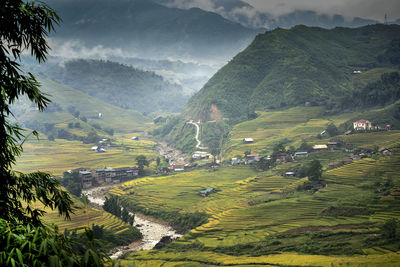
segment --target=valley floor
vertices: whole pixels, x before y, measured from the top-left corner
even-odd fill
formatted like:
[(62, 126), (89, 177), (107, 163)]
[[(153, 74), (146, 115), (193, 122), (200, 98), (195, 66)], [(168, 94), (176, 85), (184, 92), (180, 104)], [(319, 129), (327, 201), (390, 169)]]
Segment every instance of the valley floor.
[[(127, 266), (133, 263), (137, 266), (340, 266), (396, 266), (400, 265), (399, 240), (388, 239), (382, 231), (382, 224), (393, 218), (400, 219), (400, 134), (395, 132), (378, 134), (381, 140), (390, 138), (390, 147), (395, 153), (391, 156), (376, 156), (355, 161), (350, 164), (326, 171), (323, 176), (326, 186), (315, 193), (299, 190), (298, 187), (304, 183), (306, 178), (286, 177), (281, 175), (295, 163), (287, 163), (265, 172), (257, 172), (251, 167), (224, 167), (217, 170), (204, 169), (157, 178), (143, 178), (125, 183), (111, 190), (111, 194), (118, 195), (134, 210), (145, 212), (151, 216), (179, 224), (189, 223), (188, 215), (198, 212), (208, 217), (208, 222), (197, 227), (163, 249), (144, 252), (137, 252), (126, 256), (122, 263)], [(361, 134), (352, 136), (353, 143), (367, 144), (368, 138)], [(198, 191), (209, 187), (215, 188), (216, 192), (206, 197), (199, 196)], [(329, 151), (317, 155), (330, 158)]]

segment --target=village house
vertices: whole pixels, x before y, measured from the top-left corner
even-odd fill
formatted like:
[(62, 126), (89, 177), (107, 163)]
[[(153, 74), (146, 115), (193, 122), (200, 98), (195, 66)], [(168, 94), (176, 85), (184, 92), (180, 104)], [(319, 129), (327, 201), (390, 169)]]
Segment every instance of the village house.
[(327, 151), (328, 147), (326, 144), (322, 144), (320, 145), (314, 145), (313, 147), (313, 151), (316, 152), (323, 152)]
[(333, 150), (337, 148), (338, 148), (339, 144), (340, 146), (339, 142), (334, 141), (330, 141), (326, 144), (329, 149), (329, 150)]
[(245, 160), (245, 164), (251, 164), (259, 161), (260, 159), (260, 155), (258, 154), (249, 154), (251, 155), (246, 155)]
[(287, 171), (286, 173), (285, 171), (285, 176), (288, 177), (295, 177), (296, 176), (296, 172), (294, 171)]
[(384, 148), (380, 149), (379, 152), (380, 154), (385, 156), (389, 156), (393, 155), (393, 153), (390, 149)]
[(215, 189), (210, 187), (204, 190), (199, 191), (199, 195), (205, 197), (213, 193), (215, 193)]
[(231, 165), (237, 165), (241, 163), (241, 160), (237, 158), (231, 158)]
[(359, 120), (355, 122), (353, 122), (353, 126), (354, 130), (358, 131), (359, 130), (370, 130), (372, 127), (372, 125), (370, 121), (361, 119), (362, 120)]
[(115, 183), (126, 180), (132, 179), (138, 177), (139, 173), (139, 169), (135, 167), (125, 167), (113, 169), (114, 168), (106, 167), (108, 168), (100, 169), (96, 169), (91, 171), (92, 176), (96, 181), (99, 184), (109, 183), (113, 182)]
[(193, 159), (208, 159), (213, 157), (209, 152), (199, 151), (195, 151), (192, 156)]
[(242, 140), (244, 144), (247, 144), (254, 143), (254, 139), (252, 138), (245, 138)]
[(300, 157), (298, 158), (304, 157), (308, 157), (308, 152), (306, 151), (298, 151), (300, 152), (295, 152), (294, 155), (295, 158)]
[(81, 178), (82, 187), (85, 189), (90, 187), (93, 186), (93, 180), (92, 173), (90, 171), (86, 171), (87, 170), (83, 171), (79, 171), (79, 174)]

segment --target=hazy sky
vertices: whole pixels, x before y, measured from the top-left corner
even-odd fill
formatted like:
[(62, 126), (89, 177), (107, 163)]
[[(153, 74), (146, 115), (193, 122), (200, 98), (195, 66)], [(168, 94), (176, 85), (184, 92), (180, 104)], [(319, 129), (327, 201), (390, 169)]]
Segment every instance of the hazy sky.
[(340, 14), (349, 17), (355, 17), (355, 16), (383, 21), (386, 12), (389, 20), (395, 20), (400, 18), (400, 0), (242, 0), (250, 4), (260, 11), (264, 11), (274, 15), (278, 15), (292, 11), (296, 9), (302, 9), (313, 10), (321, 13), (332, 14)]

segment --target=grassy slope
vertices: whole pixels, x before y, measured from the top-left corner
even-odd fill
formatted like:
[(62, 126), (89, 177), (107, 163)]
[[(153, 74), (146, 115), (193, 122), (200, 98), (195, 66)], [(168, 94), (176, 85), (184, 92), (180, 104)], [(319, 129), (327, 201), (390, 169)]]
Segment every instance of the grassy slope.
[(56, 225), (59, 231), (69, 230), (71, 231), (75, 230), (79, 233), (82, 232), (85, 227), (90, 229), (93, 225), (104, 226), (104, 230), (107, 230), (107, 235), (111, 234), (115, 236), (113, 239), (116, 244), (108, 243), (108, 240), (104, 245), (110, 248), (118, 244), (127, 244), (133, 242), (134, 237), (138, 239), (136, 231), (131, 226), (115, 216), (105, 211), (90, 207), (86, 208), (82, 202), (75, 197), (73, 197), (75, 207), (74, 212), (71, 216), (70, 220), (65, 219), (64, 217), (59, 215), (57, 211), (49, 208), (43, 208), (42, 204), (37, 204), (37, 208), (44, 210), (46, 212), (43, 218), (44, 223), (49, 226)]
[[(127, 183), (111, 191), (144, 207), (155, 210), (179, 210), (183, 212), (203, 211), (210, 216), (209, 222), (193, 230), (168, 248), (161, 251), (136, 253), (124, 263), (134, 262), (139, 266), (160, 266), (167, 262), (171, 266), (190, 262), (193, 266), (231, 264), (242, 266), (257, 264), (264, 266), (270, 264), (312, 266), (336, 266), (340, 264), (378, 266), (397, 266), (400, 261), (396, 248), (387, 243), (371, 244), (365, 240), (376, 234), (379, 224), (391, 217), (400, 218), (399, 199), (400, 176), (397, 171), (400, 165), (400, 134), (395, 131), (379, 133), (351, 135), (347, 141), (362, 147), (369, 147), (372, 142), (395, 148), (395, 156), (373, 159), (364, 159), (326, 172), (324, 178), (329, 186), (312, 195), (294, 190), (304, 179), (284, 177), (279, 175), (293, 164), (281, 165), (276, 169), (261, 173), (255, 173), (245, 168), (221, 169), (215, 172), (197, 171), (158, 178), (146, 178)], [(354, 214), (347, 216), (323, 216), (321, 212), (331, 206), (339, 207), (364, 208), (370, 212), (366, 214)], [(393, 179), (394, 185), (387, 196), (377, 193), (376, 182), (382, 183), (389, 177)], [(199, 197), (196, 191), (209, 186), (216, 187), (220, 191), (205, 198)], [(318, 234), (329, 232), (328, 237), (318, 239), (307, 232)], [(317, 154), (319, 158), (330, 158), (331, 152)], [(279, 243), (268, 243), (270, 240), (279, 240)], [(271, 192), (280, 192), (286, 195), (271, 194)], [(319, 250), (329, 248), (332, 252)], [(291, 235), (291, 231), (298, 234)]]
[[(315, 137), (325, 129), (328, 123), (333, 123), (338, 127), (343, 124), (348, 123), (361, 118), (369, 120), (375, 124), (380, 123), (388, 123), (395, 126), (399, 125), (399, 120), (395, 118), (400, 106), (400, 102), (395, 103), (382, 109), (378, 109), (362, 112), (346, 113), (339, 115), (323, 115), (323, 107), (296, 107), (281, 111), (259, 112), (259, 117), (253, 120), (248, 121), (235, 125), (230, 134), (229, 140), (225, 145), (224, 150), (225, 158), (229, 159), (237, 155), (243, 155), (246, 150), (251, 150), (252, 153), (261, 153), (266, 154), (271, 153), (274, 146), (280, 142), (284, 142), (286, 146), (290, 146), (299, 147), (302, 142), (305, 141), (311, 144), (325, 144), (330, 139), (324, 139), (320, 140)], [(375, 145), (382, 146), (385, 139), (373, 138), (370, 144), (371, 148)], [(253, 138), (255, 142), (251, 144), (243, 144), (242, 140), (247, 137)], [(398, 132), (393, 132), (394, 138), (398, 136)], [(378, 134), (372, 134), (368, 136), (380, 135)], [(343, 139), (344, 137), (338, 137)]]
[[(137, 130), (145, 130), (149, 125), (150, 120), (137, 111), (127, 110), (122, 109), (106, 103), (102, 101), (78, 91), (48, 79), (40, 79), (42, 91), (47, 94), (51, 100), (61, 106), (66, 111), (69, 106), (74, 106), (76, 110), (80, 111), (80, 115), (88, 118), (88, 123), (97, 123), (103, 128), (112, 128), (117, 132), (121, 132), (125, 133)], [(65, 127), (67, 123), (76, 121), (73, 116), (65, 112), (45, 113), (34, 111), (25, 114), (18, 119), (23, 122), (29, 120), (37, 120), (41, 122), (50, 122), (60, 124)], [(91, 127), (80, 121), (80, 122), (88, 131)], [(102, 113), (102, 119), (97, 119), (98, 113)]]
[(254, 108), (259, 109), (271, 107), (290, 106), (302, 104), (308, 101), (316, 103), (325, 102), (330, 98), (339, 96), (354, 89), (352, 70), (360, 69), (364, 71), (379, 67), (386, 67), (391, 65), (378, 61), (377, 57), (383, 54), (393, 38), (399, 34), (400, 30), (399, 26), (370, 25), (365, 27), (353, 29), (337, 28), (330, 30), (297, 26), (289, 30), (277, 29), (258, 36), (250, 46), (239, 54), (215, 74), (203, 88), (193, 97), (189, 101), (185, 108), (186, 115), (191, 118), (200, 117), (204, 120), (210, 118), (209, 111), (211, 104), (215, 104), (224, 116), (233, 120), (241, 117), (245, 118)]
[(113, 167), (123, 167), (136, 165), (135, 157), (139, 155), (144, 155), (149, 159), (154, 159), (158, 156), (153, 150), (156, 143), (152, 141), (143, 140), (137, 141), (130, 140), (130, 136), (120, 137), (115, 143), (118, 147), (112, 147), (105, 153), (99, 153), (90, 150), (92, 144), (83, 144), (79, 141), (69, 141), (61, 139), (56, 139), (56, 141), (38, 140), (31, 138), (24, 144), (24, 152), (17, 162), (15, 169), (24, 172), (30, 172), (39, 170), (49, 172), (55, 175), (60, 175), (67, 170), (81, 167), (88, 168), (102, 168), (106, 166)]

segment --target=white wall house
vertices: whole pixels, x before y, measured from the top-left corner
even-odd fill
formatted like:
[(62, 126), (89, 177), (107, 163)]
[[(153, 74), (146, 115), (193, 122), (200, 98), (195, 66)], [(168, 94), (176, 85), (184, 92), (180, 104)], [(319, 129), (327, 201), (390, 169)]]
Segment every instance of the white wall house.
[(353, 122), (353, 126), (354, 130), (370, 130), (372, 127), (372, 125), (370, 121), (366, 120), (359, 120), (355, 122)]

